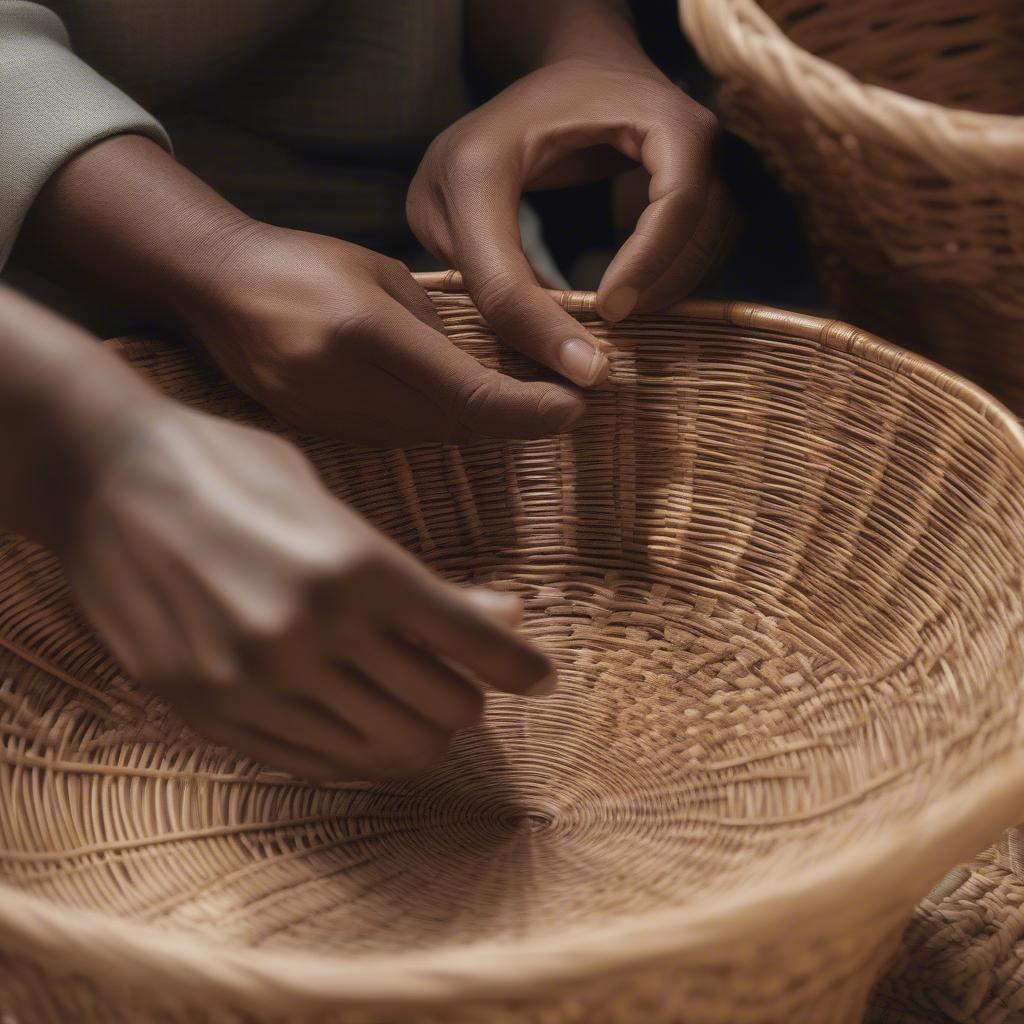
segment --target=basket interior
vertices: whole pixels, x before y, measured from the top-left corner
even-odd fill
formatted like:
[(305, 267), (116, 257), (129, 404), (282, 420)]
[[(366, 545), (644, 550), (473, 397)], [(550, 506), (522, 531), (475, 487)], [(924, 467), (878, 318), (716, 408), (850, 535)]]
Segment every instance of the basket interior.
[[(427, 777), (405, 783), (312, 787), (251, 764), (178, 728), (162, 706), (143, 700), (97, 647), (71, 606), (49, 556), (11, 538), (0, 550), (0, 878), (55, 902), (205, 935), (216, 943), (347, 953), (455, 945), (598, 925), (618, 915), (719, 900), (728, 893), (761, 890), (833, 855), (852, 837), (911, 825), (921, 807), (975, 775), (1019, 738), (1024, 511), (1020, 450), (1008, 431), (930, 381), (783, 333), (662, 317), (593, 329), (619, 342), (611, 384), (595, 395), (583, 425), (563, 439), (379, 453), (319, 442), (306, 447), (334, 490), (453, 580), (509, 587), (525, 598), (529, 630), (559, 661), (562, 689), (542, 701), (492, 697), (484, 726), (459, 738), (448, 763)], [(125, 354), (176, 396), (229, 415), (258, 420), (258, 414), (176, 350), (142, 342)], [(525, 368), (502, 354), (462, 296), (437, 297), (453, 338), (486, 361)]]
[(1016, 115), (1024, 113), (1024, 5), (1014, 0), (819, 0), (757, 0), (763, 8), (798, 46), (821, 58), (837, 64), (861, 80), (941, 105), (995, 114)]

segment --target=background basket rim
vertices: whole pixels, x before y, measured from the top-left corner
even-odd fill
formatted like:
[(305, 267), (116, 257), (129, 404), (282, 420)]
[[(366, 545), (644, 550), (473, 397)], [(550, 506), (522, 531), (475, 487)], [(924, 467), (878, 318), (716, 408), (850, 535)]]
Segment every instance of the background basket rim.
[(685, 34), (715, 75), (742, 78), (778, 95), (797, 98), (807, 117), (820, 118), (838, 132), (883, 143), (905, 153), (909, 148), (944, 172), (956, 177), (1000, 170), (1022, 176), (1019, 163), (1024, 157), (1024, 117), (951, 107), (862, 81), (857, 76), (795, 44), (755, 0), (678, 0), (679, 18)]

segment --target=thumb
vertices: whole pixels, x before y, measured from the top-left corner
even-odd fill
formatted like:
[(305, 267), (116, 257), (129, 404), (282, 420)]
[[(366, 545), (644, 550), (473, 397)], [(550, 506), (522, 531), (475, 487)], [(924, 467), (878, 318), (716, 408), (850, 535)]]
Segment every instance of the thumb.
[(466, 289), (480, 312), (501, 341), (585, 388), (600, 384), (608, 375), (609, 363), (603, 346), (587, 329), (539, 285), (523, 249), (518, 216), (519, 194), (498, 190), (464, 199), (457, 222), (452, 227), (452, 263), (462, 274)]

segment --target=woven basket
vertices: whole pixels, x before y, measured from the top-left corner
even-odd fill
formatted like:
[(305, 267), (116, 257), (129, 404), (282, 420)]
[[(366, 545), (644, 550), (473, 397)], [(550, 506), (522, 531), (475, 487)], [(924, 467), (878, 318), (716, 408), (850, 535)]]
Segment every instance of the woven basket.
[(1005, 0), (679, 0), (684, 29), (705, 62), (721, 80), (719, 103), (725, 124), (757, 147), (802, 209), (828, 300), (843, 316), (973, 376), (1024, 415), (1024, 116), (1024, 4)]
[(1000, 842), (971, 861), (956, 868), (917, 907), (896, 954), (877, 984), (869, 1024), (900, 1024), (904, 1016), (908, 1024), (1015, 1024), (1024, 1018), (1024, 968), (1020, 957), (1024, 934), (1024, 859), (1019, 830), (1008, 831)]
[[(57, 567), (46, 553), (11, 537), (0, 549), (0, 1019), (9, 1022), (460, 1024), (853, 1024), (916, 903), (950, 866), (991, 841), (1023, 807), (1024, 431), (973, 384), (845, 325), (743, 304), (700, 302), (614, 326), (596, 321), (592, 294), (562, 293), (561, 302), (615, 346), (611, 383), (594, 394), (582, 425), (562, 438), (368, 453), (321, 441), (304, 444), (332, 489), (450, 578), (512, 588), (528, 605), (528, 629), (560, 663), (562, 688), (542, 701), (492, 696), (483, 726), (462, 736), (445, 766), (410, 783), (305, 785), (198, 739), (121, 675), (73, 611)], [(123, 355), (175, 398), (253, 423), (263, 415), (176, 348), (141, 340), (120, 345)], [(452, 339), (487, 362), (527, 375), (526, 362), (498, 347), (452, 276), (426, 278)]]

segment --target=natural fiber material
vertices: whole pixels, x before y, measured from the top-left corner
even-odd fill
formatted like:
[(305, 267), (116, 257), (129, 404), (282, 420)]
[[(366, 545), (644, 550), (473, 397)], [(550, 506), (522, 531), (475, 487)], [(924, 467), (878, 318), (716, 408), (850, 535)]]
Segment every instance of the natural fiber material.
[[(51, 557), (14, 538), (0, 546), (0, 1006), (18, 1022), (260, 1021), (773, 1024), (854, 1024), (914, 905), (955, 862), (990, 842), (1024, 805), (1024, 756), (1020, 751), (1024, 649), (1024, 433), (1004, 410), (963, 380), (843, 324), (740, 304), (702, 302), (612, 326), (594, 320), (592, 294), (563, 293), (562, 303), (615, 345), (611, 383), (593, 394), (583, 424), (559, 439), (368, 453), (318, 441), (305, 446), (332, 488), (451, 579), (513, 588), (527, 602), (528, 627), (560, 664), (561, 691), (547, 699), (492, 698), (483, 728), (463, 736), (444, 768), (407, 784), (306, 786), (197, 739), (120, 675), (75, 615)], [(141, 340), (122, 345), (124, 356), (178, 399), (257, 422), (262, 415), (178, 349)], [(465, 295), (433, 293), (452, 338), (486, 361), (526, 372), (522, 359), (496, 347)]]
[(1019, 829), (1008, 831), (999, 843), (964, 865), (956, 867), (916, 909), (893, 960), (879, 980), (868, 1019), (873, 1024), (887, 1024), (897, 1012), (912, 1015), (913, 1020), (960, 1024), (1013, 1024), (1024, 1016), (1024, 967), (1021, 960), (1021, 941), (1024, 936), (1024, 846)]
[(725, 123), (756, 146), (801, 206), (828, 299), (846, 317), (970, 374), (1024, 413), (1024, 187), (1024, 5), (1003, 0), (729, 0), (681, 0), (680, 9), (687, 34), (706, 63), (722, 80), (718, 101)]

